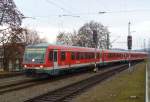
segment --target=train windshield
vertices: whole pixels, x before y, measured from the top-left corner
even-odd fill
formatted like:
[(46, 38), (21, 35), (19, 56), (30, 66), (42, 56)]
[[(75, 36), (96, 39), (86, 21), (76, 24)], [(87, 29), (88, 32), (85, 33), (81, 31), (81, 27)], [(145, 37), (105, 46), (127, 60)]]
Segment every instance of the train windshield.
[(24, 59), (24, 63), (31, 63), (36, 64), (41, 63), (39, 64), (44, 63), (45, 57), (46, 48), (28, 48), (25, 50)]

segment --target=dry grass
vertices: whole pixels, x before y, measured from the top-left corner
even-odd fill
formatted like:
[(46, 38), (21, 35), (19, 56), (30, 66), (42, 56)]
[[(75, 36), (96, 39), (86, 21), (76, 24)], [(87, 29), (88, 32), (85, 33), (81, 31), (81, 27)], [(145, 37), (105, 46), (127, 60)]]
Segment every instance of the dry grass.
[[(145, 88), (145, 64), (143, 63), (139, 65), (136, 65), (133, 72), (130, 72), (127, 70), (116, 76), (111, 79), (104, 82), (91, 89), (87, 92), (86, 92), (78, 97), (76, 97), (78, 98), (72, 101), (77, 102), (144, 102)], [(133, 97), (136, 96), (136, 98)], [(132, 97), (134, 98), (129, 98)]]

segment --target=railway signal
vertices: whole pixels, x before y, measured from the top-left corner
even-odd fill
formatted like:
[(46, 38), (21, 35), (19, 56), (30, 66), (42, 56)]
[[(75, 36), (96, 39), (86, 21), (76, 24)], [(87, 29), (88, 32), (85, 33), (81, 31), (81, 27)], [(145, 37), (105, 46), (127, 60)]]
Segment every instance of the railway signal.
[(128, 34), (127, 41), (128, 50), (131, 50), (132, 48), (132, 37), (133, 36), (129, 35)]
[(129, 35), (127, 37), (127, 43), (129, 54), (129, 68), (130, 70), (131, 62), (130, 63), (131, 54), (130, 54), (132, 47), (132, 37), (133, 36)]
[(97, 72), (98, 70), (96, 63), (96, 55), (97, 43), (97, 31), (95, 30), (93, 30), (93, 41), (95, 45), (95, 65), (94, 72)]

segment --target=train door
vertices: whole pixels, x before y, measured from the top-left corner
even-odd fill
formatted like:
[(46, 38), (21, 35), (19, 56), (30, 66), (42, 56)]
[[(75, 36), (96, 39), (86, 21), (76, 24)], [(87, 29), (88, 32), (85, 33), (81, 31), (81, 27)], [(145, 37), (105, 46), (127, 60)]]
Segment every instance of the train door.
[(58, 50), (54, 50), (53, 53), (53, 57), (54, 55), (53, 60), (53, 65), (54, 69), (58, 68)]

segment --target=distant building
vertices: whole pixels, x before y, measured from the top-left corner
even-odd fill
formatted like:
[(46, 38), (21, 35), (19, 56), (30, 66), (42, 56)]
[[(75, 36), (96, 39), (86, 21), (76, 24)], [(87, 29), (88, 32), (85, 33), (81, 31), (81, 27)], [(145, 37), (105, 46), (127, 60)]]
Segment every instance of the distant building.
[(0, 46), (0, 66), (1, 70), (4, 69), (10, 71), (17, 71), (22, 70), (22, 64), (25, 47), (25, 44), (21, 43), (15, 43), (13, 44), (5, 44), (4, 47)]
[(4, 58), (3, 60), (4, 56), (3, 48), (4, 47), (0, 46), (0, 71), (2, 71), (4, 67), (3, 66), (3, 62)]

